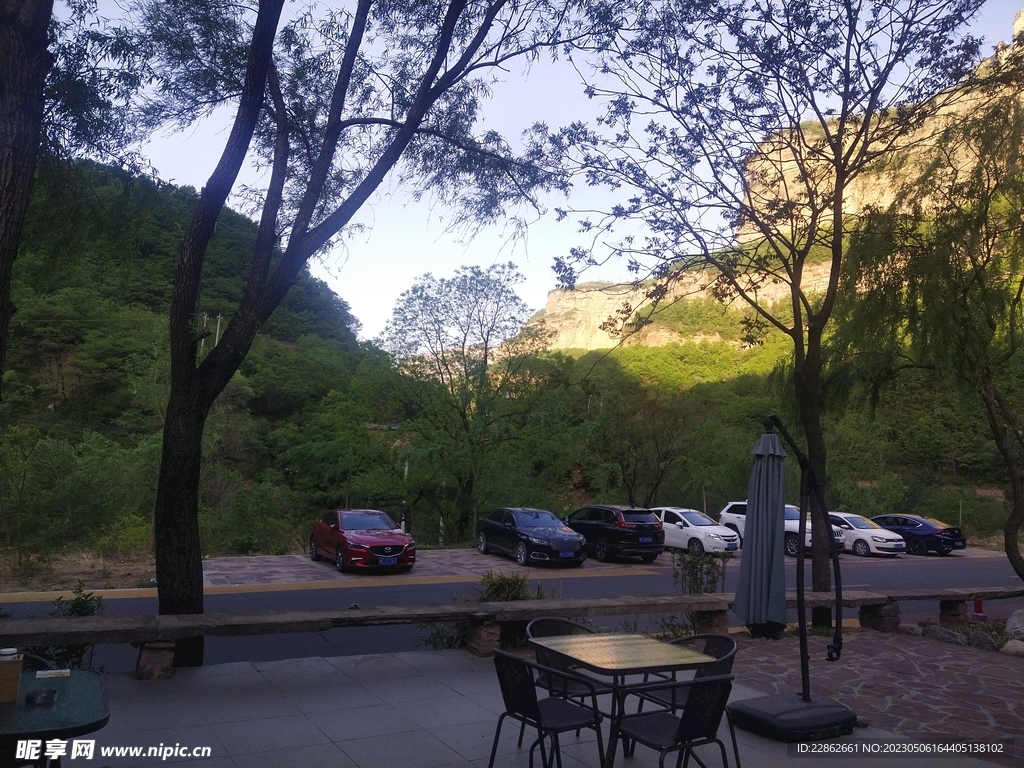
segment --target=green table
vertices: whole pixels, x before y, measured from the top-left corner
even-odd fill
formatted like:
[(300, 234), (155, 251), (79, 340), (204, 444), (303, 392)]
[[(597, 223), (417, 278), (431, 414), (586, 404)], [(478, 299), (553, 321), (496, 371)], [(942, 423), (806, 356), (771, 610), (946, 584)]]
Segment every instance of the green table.
[[(107, 724), (110, 715), (102, 673), (91, 670), (71, 670), (69, 677), (36, 678), (36, 670), (23, 672), (17, 702), (0, 705), (0, 756), (6, 757), (9, 749), (12, 761), (18, 740), (40, 740), (44, 743), (40, 754), (45, 754), (45, 741), (53, 739), (66, 739), (97, 731)], [(26, 704), (26, 694), (32, 690), (57, 690), (56, 701), (51, 705), (34, 706)], [(47, 763), (44, 758), (34, 763), (41, 766)], [(50, 765), (60, 765), (59, 761)]]
[(630, 687), (626, 680), (626, 676), (694, 669), (715, 662), (715, 658), (686, 648), (659, 641), (642, 635), (624, 634), (581, 634), (534, 638), (529, 641), (531, 645), (544, 649), (560, 659), (566, 667), (580, 668), (612, 678), (614, 693), (609, 741), (605, 764), (609, 768), (613, 765), (622, 712), (622, 703)]

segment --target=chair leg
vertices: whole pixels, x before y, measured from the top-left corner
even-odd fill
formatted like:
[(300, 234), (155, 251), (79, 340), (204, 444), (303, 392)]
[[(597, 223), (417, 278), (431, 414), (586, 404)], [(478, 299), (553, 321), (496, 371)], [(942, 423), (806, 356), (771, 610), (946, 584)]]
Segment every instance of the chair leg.
[(526, 723), (525, 720), (521, 722), (521, 725), (518, 742), (517, 746), (521, 749), (522, 745), (524, 735)]
[(493, 768), (497, 748), (499, 741), (501, 729), (503, 721), (507, 714), (508, 713), (503, 713), (499, 718), (496, 729), (488, 766), (488, 768)]
[(726, 750), (724, 743), (719, 739), (715, 739), (716, 742), (720, 748), (724, 768), (729, 768)]
[(741, 768), (740, 758), (738, 750), (738, 745), (732, 719), (728, 709), (726, 709), (726, 716), (729, 727), (733, 747), (736, 760), (736, 768)]

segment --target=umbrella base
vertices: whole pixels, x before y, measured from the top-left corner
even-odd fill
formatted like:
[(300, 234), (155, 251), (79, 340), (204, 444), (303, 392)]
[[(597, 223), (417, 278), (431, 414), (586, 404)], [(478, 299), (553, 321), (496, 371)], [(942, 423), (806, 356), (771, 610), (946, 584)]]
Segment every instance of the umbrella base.
[(856, 715), (849, 708), (829, 698), (818, 698), (806, 703), (797, 693), (781, 693), (741, 701), (728, 706), (729, 713), (735, 726), (759, 736), (787, 743), (822, 740), (851, 734), (856, 723)]

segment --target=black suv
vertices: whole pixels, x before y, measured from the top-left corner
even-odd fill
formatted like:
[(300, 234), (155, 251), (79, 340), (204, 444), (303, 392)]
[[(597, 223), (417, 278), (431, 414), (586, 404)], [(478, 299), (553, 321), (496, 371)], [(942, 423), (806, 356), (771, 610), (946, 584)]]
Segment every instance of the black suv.
[(653, 512), (648, 509), (609, 505), (591, 505), (576, 510), (567, 519), (568, 526), (584, 536), (588, 547), (599, 561), (607, 561), (613, 556), (638, 556), (645, 562), (652, 563), (664, 549), (664, 530), (661, 522)]

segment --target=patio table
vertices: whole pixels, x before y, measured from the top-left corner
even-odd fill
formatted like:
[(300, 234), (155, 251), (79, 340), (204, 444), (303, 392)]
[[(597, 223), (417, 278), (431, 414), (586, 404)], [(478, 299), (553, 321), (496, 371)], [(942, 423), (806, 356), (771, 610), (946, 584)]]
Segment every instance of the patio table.
[(580, 668), (612, 678), (613, 698), (609, 742), (605, 760), (605, 768), (612, 768), (621, 722), (624, 699), (631, 688), (644, 683), (629, 684), (626, 676), (694, 669), (715, 662), (715, 658), (684, 647), (674, 645), (636, 634), (588, 634), (532, 638), (530, 643), (556, 656), (569, 668)]
[[(6, 759), (13, 760), (18, 741), (33, 740), (39, 742), (39, 754), (30, 761), (34, 765), (46, 765), (45, 747), (47, 740), (63, 740), (97, 731), (107, 724), (110, 715), (102, 673), (96, 671), (73, 669), (64, 677), (37, 677), (37, 670), (23, 671), (17, 702), (0, 705), (0, 761)], [(52, 704), (34, 705), (26, 704), (26, 694), (36, 690), (56, 690), (56, 699)], [(58, 757), (50, 765), (61, 765)], [(73, 759), (69, 748), (66, 757)]]

